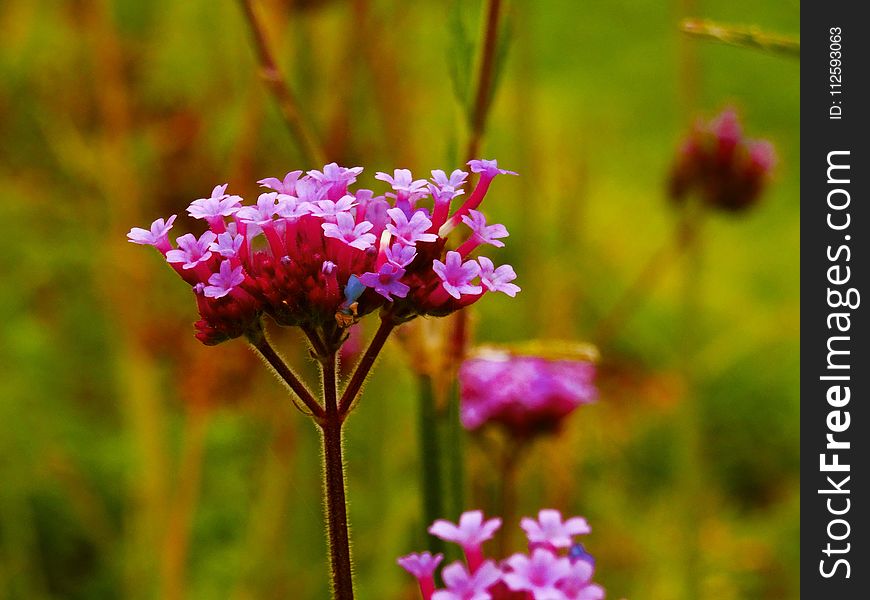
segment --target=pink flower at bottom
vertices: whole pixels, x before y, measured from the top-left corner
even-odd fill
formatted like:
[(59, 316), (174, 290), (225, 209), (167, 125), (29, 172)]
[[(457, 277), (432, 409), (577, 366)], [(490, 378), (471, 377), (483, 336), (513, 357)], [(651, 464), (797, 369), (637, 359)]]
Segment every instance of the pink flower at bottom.
[(556, 556), (553, 552), (540, 548), (533, 550), (531, 558), (522, 554), (516, 554), (507, 559), (506, 563), (512, 569), (502, 577), (510, 590), (531, 592), (535, 600), (565, 600), (565, 594), (558, 588), (558, 583), (571, 573), (571, 564), (568, 558)]
[(488, 560), (483, 563), (475, 570), (473, 574), (469, 573), (465, 566), (458, 562), (454, 562), (443, 569), (442, 576), (447, 589), (435, 591), (431, 600), (492, 600), (490, 589), (502, 579), (502, 573), (492, 560)]

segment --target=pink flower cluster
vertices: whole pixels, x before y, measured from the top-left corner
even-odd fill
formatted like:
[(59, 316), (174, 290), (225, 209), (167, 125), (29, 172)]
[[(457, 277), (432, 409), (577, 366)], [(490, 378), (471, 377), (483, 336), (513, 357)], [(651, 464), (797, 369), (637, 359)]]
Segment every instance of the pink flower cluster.
[(698, 122), (683, 144), (671, 173), (669, 184), (669, 192), (672, 199), (679, 202), (684, 201), (690, 193), (697, 192), (706, 204), (727, 211), (737, 212), (747, 208), (757, 201), (767, 182), (776, 161), (776, 155), (772, 144), (766, 140), (753, 140), (745, 137), (738, 117), (734, 109), (727, 109), (709, 123)]
[[(500, 247), (508, 233), (502, 225), (490, 225), (478, 209), (496, 175), (516, 173), (499, 168), (496, 160), (473, 160), (468, 163), (471, 171), (480, 175), (478, 183), (465, 200), (451, 214), (451, 204), (464, 193), (467, 171), (432, 171), (432, 180), (414, 179), (410, 171), (398, 168), (393, 174), (377, 173), (375, 178), (389, 184), (392, 190), (380, 196), (367, 189), (349, 190), (363, 168), (345, 168), (332, 163), (319, 170), (289, 172), (283, 179), (269, 178), (257, 182), (270, 191), (260, 194), (255, 204), (246, 206), (240, 196), (227, 194), (227, 185), (216, 186), (209, 197), (196, 200), (188, 207), (189, 216), (206, 221), (208, 229), (198, 236), (188, 233), (178, 237), (174, 247), (168, 237), (176, 217), (155, 220), (149, 229), (134, 228), (127, 234), (130, 242), (157, 247), (171, 267), (193, 288), (201, 318), (196, 325), (198, 339), (209, 345), (245, 334), (264, 312), (283, 325), (342, 328), (375, 309), (388, 307), (396, 324), (419, 315), (444, 315), (474, 303), (486, 292), (502, 292), (512, 297), (520, 290), (512, 281), (517, 277), (511, 265), (496, 266), (489, 258), (469, 256), (484, 244)], [(446, 251), (446, 237), (463, 223), (468, 229), (467, 239), (454, 250)]]
[(581, 360), (558, 360), (536, 356), (516, 355), (506, 351), (492, 348), (484, 348), (463, 363), (459, 372), (461, 407), (460, 417), (464, 427), (473, 430), (489, 423), (497, 423), (519, 437), (557, 430), (564, 419), (580, 405), (592, 402), (598, 397), (594, 381), (596, 370), (592, 362)]
[(521, 524), (528, 541), (528, 552), (515, 554), (499, 562), (486, 558), (482, 549), (483, 543), (492, 538), (502, 524), (499, 518), (485, 520), (482, 511), (465, 512), (457, 525), (441, 519), (432, 524), (428, 532), (444, 540), (458, 544), (464, 552), (465, 564), (458, 561), (444, 567), (440, 574), (446, 588), (436, 590), (435, 573), (443, 558), (442, 554), (432, 555), (428, 552), (407, 555), (398, 559), (398, 563), (418, 580), (423, 600), (602, 600), (605, 596), (604, 588), (592, 582), (595, 561), (579, 543), (575, 543), (575, 536), (588, 534), (591, 530), (585, 519), (578, 517), (563, 520), (560, 512), (552, 509), (540, 510), (537, 519), (523, 518)]

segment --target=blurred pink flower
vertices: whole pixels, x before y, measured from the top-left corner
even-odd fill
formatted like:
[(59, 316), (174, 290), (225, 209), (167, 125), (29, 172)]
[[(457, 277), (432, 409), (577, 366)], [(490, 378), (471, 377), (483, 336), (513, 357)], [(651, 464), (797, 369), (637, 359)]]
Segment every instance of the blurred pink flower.
[(437, 554), (433, 556), (430, 552), (424, 552), (422, 553), (414, 553), (401, 557), (397, 560), (398, 564), (417, 579), (424, 600), (430, 600), (435, 588), (434, 577), (434, 573), (438, 566), (444, 558), (443, 554)]
[(521, 527), (526, 533), (529, 543), (535, 545), (540, 545), (554, 549), (570, 548), (574, 544), (573, 536), (588, 534), (591, 530), (586, 520), (581, 517), (574, 517), (563, 522), (560, 511), (549, 509), (543, 509), (539, 511), (537, 520), (526, 517), (521, 520)]
[(581, 360), (550, 359), (538, 356), (516, 355), (506, 351), (494, 349), (483, 349), (463, 363), (460, 369), (461, 420), (464, 427), (474, 430), (488, 423), (498, 423), (519, 437), (557, 430), (564, 419), (580, 405), (593, 402), (598, 395), (594, 384), (595, 368), (591, 361)]
[(728, 108), (708, 123), (698, 121), (682, 144), (671, 172), (668, 184), (670, 197), (677, 202), (682, 202), (692, 193), (696, 193), (706, 204), (722, 210), (735, 212), (743, 210), (756, 203), (768, 181), (776, 160), (773, 144), (765, 140), (752, 140), (745, 137), (736, 110)]

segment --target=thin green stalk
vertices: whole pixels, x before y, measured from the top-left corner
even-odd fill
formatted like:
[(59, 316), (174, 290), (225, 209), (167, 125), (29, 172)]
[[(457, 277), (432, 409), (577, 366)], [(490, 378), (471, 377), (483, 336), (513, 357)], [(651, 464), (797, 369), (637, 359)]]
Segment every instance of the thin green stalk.
[(447, 478), (449, 494), (449, 515), (458, 515), (465, 510), (464, 442), (463, 430), (460, 419), (460, 402), (458, 381), (454, 380), (450, 388), (446, 416), (446, 425), (444, 434), (446, 453)]
[(702, 205), (686, 205), (679, 236), (684, 250), (684, 278), (682, 294), (682, 334), (681, 345), (682, 367), (690, 393), (679, 408), (676, 424), (681, 445), (679, 489), (682, 503), (685, 579), (685, 597), (693, 599), (702, 597), (703, 568), (699, 533), (703, 516), (704, 470), (701, 435), (702, 421), (697, 393), (698, 379), (693, 358), (699, 346), (699, 341), (703, 259), (700, 234), (703, 215)]
[(305, 162), (313, 166), (320, 166), (326, 162), (324, 150), (313, 131), (304, 118), (297, 99), (278, 66), (262, 25), (254, 9), (252, 0), (239, 0), (250, 29), (260, 70), (260, 75), (276, 102)]
[(482, 41), (481, 56), (476, 81), (476, 89), (474, 103), (471, 114), (471, 129), (466, 152), (467, 160), (476, 159), (485, 130), (487, 117), (492, 98), (492, 89), (495, 79), (497, 46), (502, 4), (502, 0), (488, 0), (486, 7), (486, 23)]
[[(421, 469), (421, 497), (424, 522), (427, 526), (437, 519), (445, 517), (442, 481), (442, 455), (439, 437), (438, 419), (433, 382), (429, 375), (422, 374), (418, 376), (419, 414), (419, 434)], [(429, 550), (433, 553), (445, 551), (443, 541), (433, 536), (428, 536)]]
[(512, 539), (513, 525), (516, 520), (518, 493), (517, 484), (518, 462), (523, 452), (527, 447), (527, 441), (511, 438), (506, 440), (506, 444), (502, 450), (501, 463), (498, 470), (500, 476), (499, 487), (499, 512), (504, 524), (498, 534), (499, 555), (507, 556), (512, 549)]

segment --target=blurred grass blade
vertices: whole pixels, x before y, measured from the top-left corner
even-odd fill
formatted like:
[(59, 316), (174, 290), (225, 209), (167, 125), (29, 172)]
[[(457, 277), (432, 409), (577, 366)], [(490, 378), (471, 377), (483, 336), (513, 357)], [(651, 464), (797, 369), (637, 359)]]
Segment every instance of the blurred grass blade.
[(800, 58), (800, 42), (799, 38), (765, 32), (756, 26), (743, 27), (720, 24), (710, 20), (686, 19), (681, 23), (681, 31), (695, 37), (714, 40), (731, 45), (748, 48)]
[(447, 49), (448, 72), (454, 93), (466, 119), (470, 125), (472, 119), (471, 94), (471, 78), (473, 69), (474, 51), (474, 42), (469, 33), (463, 15), (463, 3), (459, 0), (451, 0), (448, 12), (448, 27), (449, 41)]

